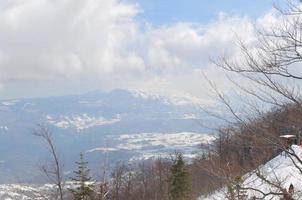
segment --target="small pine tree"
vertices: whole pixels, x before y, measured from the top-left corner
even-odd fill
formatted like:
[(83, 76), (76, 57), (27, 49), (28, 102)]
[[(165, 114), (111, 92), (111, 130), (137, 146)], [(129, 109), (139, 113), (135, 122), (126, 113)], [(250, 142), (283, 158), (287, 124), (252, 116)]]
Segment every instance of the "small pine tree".
[(185, 163), (183, 159), (183, 155), (180, 153), (176, 153), (171, 169), (170, 188), (169, 195), (170, 193), (170, 199), (173, 200), (188, 200), (190, 199), (191, 185), (191, 179), (189, 174), (187, 170), (186, 169)]
[(80, 153), (80, 161), (76, 162), (77, 166), (77, 170), (75, 172), (74, 170), (75, 177), (71, 179), (74, 183), (75, 184), (75, 188), (71, 189), (70, 190), (73, 196), (73, 199), (76, 200), (93, 200), (93, 189), (90, 187), (92, 187), (90, 183), (91, 182), (91, 178), (89, 174), (91, 172), (90, 171), (87, 166), (88, 162), (84, 161), (83, 154), (84, 153)]

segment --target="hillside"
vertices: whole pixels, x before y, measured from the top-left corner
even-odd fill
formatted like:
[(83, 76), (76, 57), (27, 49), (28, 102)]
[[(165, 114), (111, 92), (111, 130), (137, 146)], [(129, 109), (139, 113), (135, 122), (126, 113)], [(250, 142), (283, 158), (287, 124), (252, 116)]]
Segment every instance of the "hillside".
[[(295, 191), (293, 198), (297, 200), (302, 199), (301, 195), (302, 181), (301, 183), (302, 175), (294, 164), (290, 157), (283, 152), (271, 160), (257, 169), (257, 173), (254, 171), (250, 173), (243, 176), (243, 182), (241, 187), (246, 188), (252, 188), (262, 191), (260, 192), (256, 191), (248, 190), (246, 194), (247, 194), (249, 198), (254, 197), (254, 196), (261, 199), (272, 199), (278, 200), (283, 196), (278, 196), (268, 195), (264, 198), (262, 192), (266, 194), (269, 193), (277, 193), (281, 191), (280, 190), (257, 176), (258, 171), (261, 175), (265, 176), (265, 179), (272, 183), (277, 183), (283, 188), (288, 189), (290, 184), (293, 184)], [(226, 199), (227, 192), (226, 187), (222, 189), (207, 197), (203, 196), (200, 197), (199, 200), (213, 200)], [(302, 158), (302, 147), (294, 145), (292, 147), (293, 151), (294, 149), (295, 154)], [(297, 165), (300, 167), (302, 166), (299, 164)]]

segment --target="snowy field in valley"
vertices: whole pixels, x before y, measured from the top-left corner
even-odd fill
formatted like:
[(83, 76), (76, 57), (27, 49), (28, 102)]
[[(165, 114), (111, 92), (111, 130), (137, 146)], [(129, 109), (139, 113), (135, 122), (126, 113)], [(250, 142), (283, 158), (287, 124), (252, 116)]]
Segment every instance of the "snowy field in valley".
[(151, 133), (129, 134), (123, 134), (114, 139), (116, 144), (116, 145), (107, 147), (103, 146), (94, 148), (87, 151), (89, 153), (95, 152), (99, 151), (105, 153), (105, 152), (120, 151), (131, 151), (135, 152), (139, 156), (134, 156), (130, 159), (131, 161), (140, 160), (145, 160), (150, 158), (159, 156), (164, 157), (168, 156), (175, 151), (179, 151), (183, 153), (186, 158), (190, 158), (194, 157), (201, 151), (200, 148), (202, 144), (206, 145), (212, 142), (216, 138), (212, 135), (209, 135), (200, 133), (186, 132), (181, 132), (179, 133)]

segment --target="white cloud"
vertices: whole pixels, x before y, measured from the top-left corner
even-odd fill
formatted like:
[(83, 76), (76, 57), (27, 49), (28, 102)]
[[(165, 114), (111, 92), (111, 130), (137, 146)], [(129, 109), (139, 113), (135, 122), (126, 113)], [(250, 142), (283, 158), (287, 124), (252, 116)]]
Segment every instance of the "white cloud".
[(46, 79), (52, 79), (57, 76), (72, 77), (95, 74), (98, 75), (109, 74), (120, 68), (128, 67), (128, 70), (136, 70), (142, 67), (142, 61), (131, 52), (127, 51), (132, 39), (136, 36), (137, 25), (134, 21), (133, 17), (138, 13), (139, 9), (137, 5), (121, 4), (114, 0), (102, 0), (98, 1), (92, 0), (81, 1), (67, 0), (54, 1), (48, 0), (34, 0), (20, 1), (14, 0), (9, 3), (0, 2), (0, 40), (1, 44), (0, 51), (0, 67), (2, 80), (13, 79), (19, 80)]
[[(226, 53), (231, 55), (236, 54), (234, 41), (238, 37), (249, 43), (254, 41), (253, 21), (246, 17), (230, 16), (221, 13), (217, 19), (207, 24), (179, 23), (154, 27), (149, 24), (140, 24), (136, 19), (137, 15), (141, 10), (139, 5), (121, 2), (117, 0), (11, 0), (0, 2), (0, 81), (4, 84), (4, 88), (12, 82), (32, 82), (28, 85), (35, 85), (35, 81), (44, 82), (54, 82), (64, 84), (64, 80), (81, 84), (83, 80), (89, 82), (85, 87), (94, 89), (97, 85), (104, 88), (125, 87), (160, 89), (167, 89), (175, 91), (180, 87), (184, 90), (197, 92), (196, 86), (202, 77), (196, 74), (196, 68), (201, 68), (207, 71), (213, 70), (208, 58)], [(267, 16), (257, 20), (263, 24), (270, 18)], [(216, 79), (220, 79), (219, 75), (212, 75)], [(44, 90), (39, 88), (39, 92)]]

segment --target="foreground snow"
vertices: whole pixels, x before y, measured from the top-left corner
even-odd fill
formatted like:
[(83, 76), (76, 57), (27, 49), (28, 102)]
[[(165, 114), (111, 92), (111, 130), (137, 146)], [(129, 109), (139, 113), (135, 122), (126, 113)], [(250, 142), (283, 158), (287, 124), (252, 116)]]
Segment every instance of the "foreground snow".
[[(282, 187), (287, 189), (291, 183), (294, 185), (295, 191), (293, 198), (297, 200), (302, 199), (302, 175), (294, 164), (290, 157), (282, 153), (264, 165), (259, 168), (259, 172), (266, 177), (266, 179), (270, 181), (275, 183), (279, 182)], [(280, 192), (278, 189), (271, 186), (267, 183), (262, 180), (257, 176), (255, 172), (245, 175), (242, 187), (249, 187), (258, 189), (265, 193), (274, 192)], [(224, 188), (207, 197), (202, 196), (197, 200), (221, 200), (226, 199), (226, 188)], [(302, 159), (302, 147), (294, 145), (293, 144), (292, 148), (297, 155)], [(252, 191), (248, 191), (247, 194), (250, 197), (257, 196), (255, 197), (261, 198), (262, 194), (259, 192)], [(274, 199), (279, 200), (280, 196), (278, 197), (268, 196), (263, 199)], [(300, 168), (302, 169), (302, 165), (297, 163)]]

